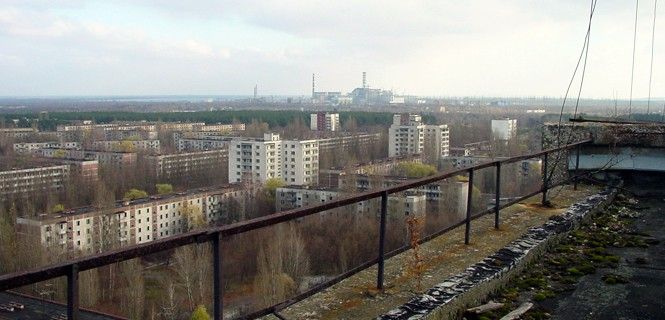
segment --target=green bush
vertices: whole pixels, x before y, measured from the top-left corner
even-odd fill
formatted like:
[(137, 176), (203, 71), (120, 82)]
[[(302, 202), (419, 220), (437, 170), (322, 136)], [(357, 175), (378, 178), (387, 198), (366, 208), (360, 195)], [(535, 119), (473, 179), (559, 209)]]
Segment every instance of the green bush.
[(397, 166), (396, 171), (397, 175), (405, 176), (411, 178), (419, 178), (427, 176), (434, 175), (437, 171), (434, 166), (413, 162), (407, 162), (405, 163), (401, 163)]
[(173, 186), (170, 184), (156, 184), (156, 189), (158, 194), (165, 194), (172, 193), (173, 191)]
[(204, 305), (198, 305), (191, 315), (191, 320), (209, 320), (211, 319)]
[(123, 199), (128, 200), (133, 200), (137, 199), (144, 198), (148, 197), (148, 193), (142, 190), (136, 189), (132, 188), (134, 189), (131, 189), (125, 193)]

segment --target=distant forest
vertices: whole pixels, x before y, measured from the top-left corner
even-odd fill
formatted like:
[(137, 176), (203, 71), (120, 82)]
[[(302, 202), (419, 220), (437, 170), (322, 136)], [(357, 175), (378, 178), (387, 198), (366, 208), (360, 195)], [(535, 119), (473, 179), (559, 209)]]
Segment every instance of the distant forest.
[[(0, 125), (9, 123), (11, 119), (19, 119), (18, 127), (30, 127), (33, 119), (39, 119), (37, 126), (42, 131), (54, 131), (57, 125), (69, 123), (76, 120), (92, 120), (96, 123), (109, 123), (115, 121), (144, 121), (183, 122), (204, 122), (209, 125), (219, 123), (228, 124), (236, 121), (249, 124), (253, 120), (268, 123), (271, 128), (278, 127), (284, 127), (298, 118), (302, 119), (309, 126), (311, 111), (282, 110), (278, 111), (262, 110), (230, 110), (226, 111), (171, 112), (144, 112), (110, 111), (57, 112), (49, 112), (47, 117), (36, 112), (0, 114)], [(369, 126), (378, 125), (389, 126), (392, 122), (393, 113), (385, 112), (339, 111), (340, 122), (345, 123), (348, 119), (353, 118), (359, 126)], [(427, 123), (434, 123), (434, 116), (428, 115), (423, 115), (423, 120)]]
[[(18, 127), (31, 127), (31, 119), (39, 119), (38, 128), (43, 131), (50, 131), (55, 130), (57, 125), (77, 120), (93, 120), (97, 123), (109, 123), (115, 121), (144, 121), (183, 122), (204, 122), (209, 125), (218, 123), (227, 124), (237, 121), (244, 123), (249, 123), (253, 120), (268, 123), (270, 127), (284, 127), (299, 117), (304, 123), (309, 124), (311, 111), (304, 111), (282, 110), (278, 111), (262, 110), (238, 110), (236, 111), (212, 111), (190, 112), (146, 112), (106, 111), (60, 112), (49, 112), (47, 118), (36, 112), (26, 113), (0, 114), (0, 125), (9, 123), (11, 119), (19, 119)], [(339, 112), (341, 123), (353, 117), (359, 126), (388, 125), (392, 123), (392, 113), (384, 112), (372, 112), (349, 111)], [(424, 114), (423, 118), (426, 123), (434, 121), (434, 116)]]

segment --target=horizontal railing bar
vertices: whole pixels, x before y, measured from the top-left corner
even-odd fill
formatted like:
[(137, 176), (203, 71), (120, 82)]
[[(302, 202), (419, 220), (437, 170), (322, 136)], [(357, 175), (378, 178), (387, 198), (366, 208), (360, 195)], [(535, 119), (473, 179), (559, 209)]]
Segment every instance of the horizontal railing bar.
[(225, 226), (211, 227), (145, 243), (117, 249), (29, 270), (0, 275), (0, 292), (11, 289), (59, 277), (65, 276), (70, 265), (77, 264), (80, 271), (92, 269), (115, 263), (124, 261), (191, 244), (197, 242), (209, 241), (220, 232), (224, 236), (229, 236), (300, 218), (324, 211), (380, 197), (384, 193), (392, 194), (422, 186), (473, 170), (477, 170), (494, 166), (499, 162), (503, 164), (541, 156), (547, 153), (556, 152), (570, 148), (593, 141), (589, 139), (582, 141), (521, 156), (487, 162), (472, 166), (441, 173), (433, 176), (412, 180), (397, 186), (369, 191), (335, 200), (319, 205), (303, 208), (298, 208)]
[[(254, 319), (274, 313), (285, 309), (294, 304), (307, 298), (332, 286), (347, 278), (351, 277), (361, 271), (371, 267), (378, 263), (378, 257), (361, 264), (333, 278), (315, 286), (285, 301), (263, 309), (233, 319)], [(465, 224), (466, 220), (461, 221), (426, 236), (418, 240), (418, 244), (423, 244), (448, 232)], [(532, 197), (544, 191), (541, 189), (532, 192), (499, 206), (500, 210)], [(412, 248), (411, 245), (405, 245), (384, 254), (386, 259), (391, 258)], [(482, 211), (470, 217), (472, 221), (494, 212), (495, 208), (491, 208)], [(551, 185), (549, 189), (557, 187), (569, 182), (575, 178), (581, 177), (582, 174)]]
[[(506, 163), (516, 162), (521, 160), (511, 160), (515, 158), (510, 158), (499, 160), (491, 161), (468, 167), (458, 169), (427, 177), (421, 178), (406, 182), (400, 185), (366, 192), (356, 195), (338, 199), (319, 205), (302, 208), (298, 208), (234, 224), (220, 227), (220, 231), (226, 236), (245, 232), (260, 228), (269, 225), (275, 224), (302, 217), (316, 213), (379, 197), (384, 193), (391, 194), (419, 187), (457, 175), (466, 173), (470, 170), (477, 170), (495, 166), (497, 162)], [(590, 142), (590, 139), (575, 143), (542, 151), (519, 157), (522, 160), (541, 156), (546, 153), (561, 151), (582, 144)]]
[(539, 157), (543, 156), (543, 155), (551, 153), (569, 149), (576, 146), (588, 143), (592, 141), (592, 139), (584, 140), (559, 147), (552, 148), (526, 155), (511, 157), (506, 159), (498, 160), (503, 164), (508, 163), (512, 163), (532, 158)]

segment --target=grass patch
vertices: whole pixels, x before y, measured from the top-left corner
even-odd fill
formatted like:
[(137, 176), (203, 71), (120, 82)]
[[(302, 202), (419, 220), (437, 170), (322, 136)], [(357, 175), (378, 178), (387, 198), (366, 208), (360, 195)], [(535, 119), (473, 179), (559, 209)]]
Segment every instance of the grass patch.
[(620, 284), (624, 284), (629, 282), (628, 279), (620, 275), (611, 273), (603, 276), (602, 279), (605, 283), (611, 285)]

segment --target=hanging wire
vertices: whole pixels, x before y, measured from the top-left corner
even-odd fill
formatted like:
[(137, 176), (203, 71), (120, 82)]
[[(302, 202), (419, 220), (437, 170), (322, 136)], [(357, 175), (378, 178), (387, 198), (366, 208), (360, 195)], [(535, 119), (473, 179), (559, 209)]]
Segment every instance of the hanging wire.
[[(587, 39), (584, 57), (584, 61), (582, 70), (581, 74), (581, 78), (576, 101), (575, 106), (573, 117), (574, 119), (577, 118), (579, 103), (584, 82), (587, 63), (588, 55), (590, 44), (590, 39), (591, 25), (590, 23), (588, 28), (587, 35)], [(594, 2), (592, 9), (592, 13), (594, 9), (595, 11), (595, 3)]]
[(589, 42), (591, 25), (594, 13), (597, 0), (591, 0), (591, 7), (588, 24), (587, 30), (585, 36), (583, 46), (582, 48), (572, 75), (564, 95), (562, 104), (559, 115), (557, 135), (556, 141), (558, 146), (560, 146), (562, 142), (561, 135), (561, 128), (563, 115), (568, 96), (576, 75), (583, 57), (584, 57)]
[(649, 84), (648, 91), (647, 110), (647, 114), (651, 113), (650, 112), (651, 93), (652, 85), (653, 66), (654, 54), (655, 30), (656, 20), (657, 6), (658, 0), (654, 0), (654, 5), (653, 22), (652, 27), (651, 50), (651, 59), (650, 63)]
[(632, 114), (632, 105), (634, 74), (635, 61), (636, 41), (637, 30), (638, 16), (639, 0), (636, 0), (635, 18), (634, 25), (634, 32), (633, 47), (632, 56), (631, 79), (630, 86), (629, 109), (629, 119), (631, 118)]
[[(556, 143), (560, 147), (564, 140), (561, 136), (562, 132), (562, 119), (566, 101), (571, 87), (577, 73), (580, 63), (584, 57), (584, 62), (575, 110), (575, 114), (577, 113), (586, 67), (592, 22), (597, 2), (597, 0), (591, 0), (591, 5), (587, 29), (582, 49), (572, 76), (565, 94), (560, 112), (557, 132)], [(554, 174), (556, 168), (562, 158), (562, 153), (557, 153), (554, 163), (550, 172), (543, 172), (545, 181), (550, 181)], [(565, 144), (569, 144), (573, 137), (573, 129), (572, 127), (568, 134)], [(576, 122), (571, 125), (574, 127)]]

